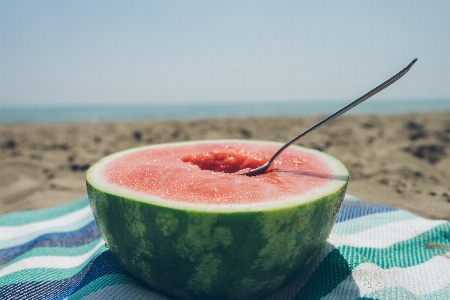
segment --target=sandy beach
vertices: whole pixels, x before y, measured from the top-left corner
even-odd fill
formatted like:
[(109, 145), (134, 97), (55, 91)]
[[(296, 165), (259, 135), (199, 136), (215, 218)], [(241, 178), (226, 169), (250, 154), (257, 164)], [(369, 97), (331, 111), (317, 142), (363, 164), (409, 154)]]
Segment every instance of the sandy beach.
[[(323, 116), (294, 118), (269, 118), (169, 121), (154, 121), (129, 123), (0, 125), (0, 214), (24, 210), (52, 207), (73, 201), (85, 194), (85, 172), (89, 166), (104, 156), (117, 151), (138, 146), (178, 141), (217, 139), (244, 139), (269, 140), (285, 142), (320, 120)], [(312, 133), (298, 143), (304, 146), (318, 149), (339, 158), (350, 171), (349, 193), (374, 203), (384, 204), (407, 210), (426, 218), (450, 220), (450, 112), (400, 115), (355, 115), (343, 116)]]

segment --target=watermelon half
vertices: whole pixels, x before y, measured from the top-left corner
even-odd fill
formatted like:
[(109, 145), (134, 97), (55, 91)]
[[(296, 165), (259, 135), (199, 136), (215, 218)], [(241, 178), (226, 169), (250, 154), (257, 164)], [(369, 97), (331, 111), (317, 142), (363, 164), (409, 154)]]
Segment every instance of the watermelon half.
[(112, 253), (122, 266), (138, 279), (153, 289), (177, 299), (258, 299), (274, 292), (288, 283), (314, 260), (324, 245), (334, 224), (344, 196), (348, 180), (348, 171), (337, 159), (318, 151), (295, 146), (288, 148), (275, 162), (271, 170), (264, 174), (250, 177), (234, 174), (239, 170), (256, 167), (263, 164), (282, 144), (262, 141), (218, 140), (164, 144), (137, 148), (115, 153), (100, 160), (87, 171), (87, 189), (95, 219), (102, 235)]

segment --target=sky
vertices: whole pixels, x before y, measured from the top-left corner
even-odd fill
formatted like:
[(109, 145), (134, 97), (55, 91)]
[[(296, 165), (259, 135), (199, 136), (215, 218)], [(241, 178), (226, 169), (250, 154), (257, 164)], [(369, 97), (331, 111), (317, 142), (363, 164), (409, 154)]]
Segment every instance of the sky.
[(152, 104), (293, 102), (354, 100), (395, 74), (417, 57), (418, 61), (407, 75), (375, 97), (380, 100), (393, 99), (425, 99), (450, 98), (450, 1), (399, 0), (311, 1), (245, 1), (220, 0), (198, 1), (176, 0), (129, 1), (65, 0), (45, 1), (0, 0), (0, 106), (108, 105)]

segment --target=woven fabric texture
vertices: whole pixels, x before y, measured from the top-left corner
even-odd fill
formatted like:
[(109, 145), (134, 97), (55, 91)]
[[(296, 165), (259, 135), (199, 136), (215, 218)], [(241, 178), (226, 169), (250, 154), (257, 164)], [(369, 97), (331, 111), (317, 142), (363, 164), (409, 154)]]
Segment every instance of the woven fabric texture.
[[(274, 300), (289, 299), (450, 299), (450, 222), (424, 219), (408, 212), (385, 206), (370, 204), (347, 194), (336, 223), (325, 247), (317, 259), (297, 278), (282, 290), (266, 299)], [(87, 196), (66, 205), (49, 209), (13, 213), (0, 216), (0, 299), (170, 299), (142, 286), (120, 266), (105, 245), (93, 218)]]

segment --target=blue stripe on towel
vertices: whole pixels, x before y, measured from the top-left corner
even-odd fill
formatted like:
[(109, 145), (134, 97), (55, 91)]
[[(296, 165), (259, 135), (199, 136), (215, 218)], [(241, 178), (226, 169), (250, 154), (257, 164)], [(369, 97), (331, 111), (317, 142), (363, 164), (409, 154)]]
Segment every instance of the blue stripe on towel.
[(343, 201), (339, 215), (336, 222), (341, 222), (352, 219), (372, 214), (394, 211), (399, 210), (392, 207), (382, 205), (372, 204), (361, 201)]
[(101, 237), (95, 222), (94, 220), (86, 226), (78, 230), (67, 232), (50, 233), (42, 235), (37, 238), (19, 246), (2, 249), (0, 249), (0, 266), (5, 264), (25, 252), (33, 248), (42, 247), (74, 247), (87, 244)]
[(110, 251), (106, 251), (100, 254), (89, 263), (78, 273), (74, 276), (61, 280), (56, 281), (34, 282), (29, 282), (7, 285), (0, 288), (0, 300), (15, 299), (63, 299), (75, 292), (99, 277), (109, 274), (128, 274), (118, 263), (112, 255)]

